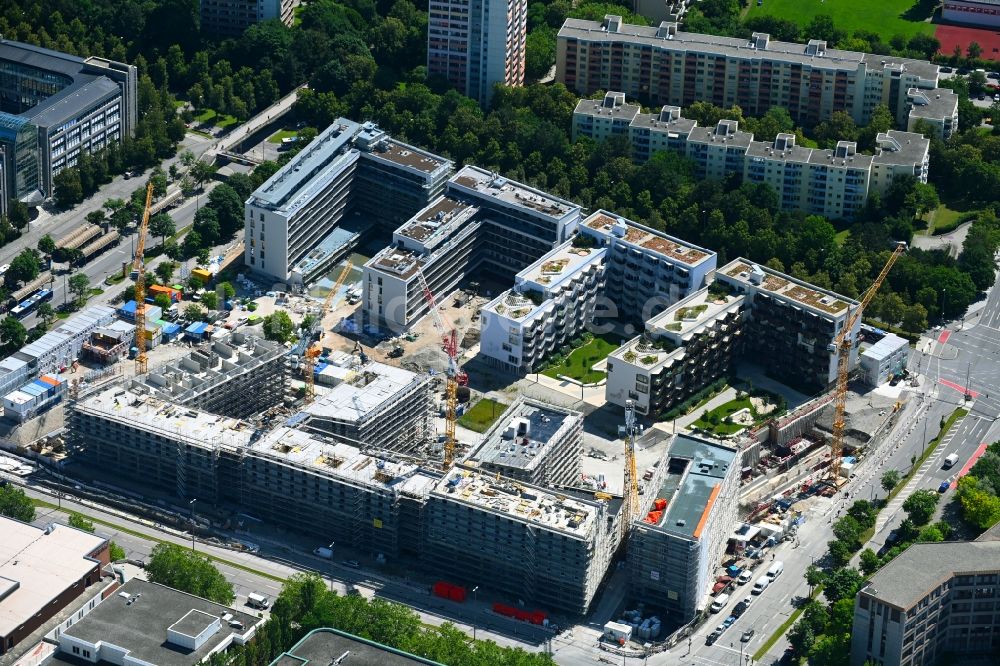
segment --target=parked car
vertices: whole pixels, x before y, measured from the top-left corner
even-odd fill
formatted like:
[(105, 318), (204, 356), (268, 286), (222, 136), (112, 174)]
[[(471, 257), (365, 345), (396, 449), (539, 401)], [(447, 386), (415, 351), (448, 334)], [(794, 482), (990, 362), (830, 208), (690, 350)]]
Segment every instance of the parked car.
[(729, 628), (735, 622), (737, 618), (733, 615), (729, 615), (726, 619), (723, 623), (723, 624), (725, 628)]
[(951, 73), (954, 71), (953, 68), (949, 67), (945, 66), (947, 67), (941, 67), (939, 71), (942, 73)]
[(745, 643), (751, 641), (756, 631), (752, 628), (748, 628), (741, 636), (741, 642)]
[(951, 487), (951, 483), (948, 479), (944, 481), (942, 481), (938, 488), (938, 493), (944, 493), (948, 491)]
[(713, 645), (720, 636), (719, 631), (715, 630), (707, 635), (705, 643), (707, 645)]
[(887, 537), (885, 543), (879, 550), (877, 554), (880, 557), (892, 549), (899, 540), (900, 536), (897, 530), (892, 530)]
[(356, 560), (345, 560), (341, 563), (344, 565), (355, 569), (360, 568), (360, 563)]
[(733, 608), (732, 613), (737, 618), (741, 616), (746, 611), (748, 607), (746, 603), (741, 601)]

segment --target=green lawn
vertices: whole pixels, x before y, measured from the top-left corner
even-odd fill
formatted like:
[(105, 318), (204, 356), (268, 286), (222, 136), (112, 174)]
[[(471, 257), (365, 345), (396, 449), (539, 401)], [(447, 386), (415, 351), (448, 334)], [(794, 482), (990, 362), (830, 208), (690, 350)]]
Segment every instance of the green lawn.
[(595, 336), (592, 341), (572, 351), (563, 363), (543, 369), (542, 374), (557, 379), (561, 375), (572, 378), (586, 384), (598, 382), (606, 377), (606, 372), (593, 370), (593, 365), (604, 359), (619, 346), (618, 341), (610, 338)]
[(838, 246), (842, 246), (850, 236), (850, 229), (845, 229), (836, 233), (834, 240)]
[[(711, 410), (693, 423), (692, 426), (721, 435), (727, 435), (732, 434), (746, 427), (739, 424), (729, 424), (724, 422), (724, 419), (730, 415), (742, 409), (751, 409), (751, 402), (749, 397), (735, 399), (725, 403)], [(719, 420), (719, 424), (713, 424), (711, 420), (713, 416), (717, 416)]]
[(284, 138), (291, 138), (297, 136), (297, 130), (292, 130), (282, 129), (270, 136), (267, 140), (268, 142), (276, 144), (280, 144)]
[(237, 119), (233, 116), (224, 114), (218, 114), (214, 109), (207, 109), (195, 116), (195, 120), (200, 123), (209, 123), (223, 129), (238, 123)]
[(486, 431), (494, 422), (507, 409), (508, 405), (488, 398), (483, 398), (464, 413), (458, 420), (458, 424), (465, 428), (481, 433)]
[(953, 204), (954, 208), (942, 202), (936, 210), (925, 216), (928, 223), (928, 228), (926, 233), (929, 235), (938, 235), (952, 232), (961, 224), (975, 216), (978, 211), (960, 210), (961, 204)]
[(878, 33), (887, 41), (894, 35), (901, 34), (908, 37), (918, 34), (933, 34), (935, 25), (923, 21), (931, 15), (931, 2), (918, 0), (764, 0), (760, 7), (754, 0), (750, 0), (746, 16), (769, 15), (793, 21), (804, 29), (816, 15), (825, 14), (831, 16), (836, 28), (852, 33), (860, 29)]

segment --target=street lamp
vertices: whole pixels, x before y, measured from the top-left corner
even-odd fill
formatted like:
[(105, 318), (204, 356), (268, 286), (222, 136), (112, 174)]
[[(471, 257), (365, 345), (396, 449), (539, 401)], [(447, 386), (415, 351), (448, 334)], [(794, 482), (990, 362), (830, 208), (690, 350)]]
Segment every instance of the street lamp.
[(195, 528), (194, 505), (197, 501), (196, 497), (195, 499), (190, 499), (189, 503), (191, 518), (191, 529), (192, 551), (195, 552)]
[[(472, 625), (473, 629), (473, 636), (474, 642), (476, 639), (476, 632), (477, 628), (476, 619), (476, 609), (474, 608), (473, 613)], [(478, 591), (479, 587), (477, 584), (472, 590), (474, 597), (474, 607), (476, 606), (478, 605)]]
[(330, 592), (333, 593), (333, 558), (332, 551), (336, 541), (331, 541), (327, 548), (331, 551), (330, 562), (330, 569), (329, 573), (330, 585)]

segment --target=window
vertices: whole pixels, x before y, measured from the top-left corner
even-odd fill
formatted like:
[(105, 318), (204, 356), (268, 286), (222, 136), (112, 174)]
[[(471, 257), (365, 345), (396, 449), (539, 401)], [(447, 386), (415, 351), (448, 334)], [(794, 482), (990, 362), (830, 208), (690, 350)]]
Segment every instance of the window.
[(75, 654), (79, 655), (80, 653), (80, 648), (77, 646), (73, 646), (72, 649), (73, 654)]

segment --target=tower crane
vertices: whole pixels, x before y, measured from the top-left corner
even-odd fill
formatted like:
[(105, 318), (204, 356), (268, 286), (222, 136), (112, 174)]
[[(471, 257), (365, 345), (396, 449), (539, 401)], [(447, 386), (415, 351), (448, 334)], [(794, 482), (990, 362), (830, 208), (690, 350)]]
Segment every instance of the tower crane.
[[(353, 262), (349, 260), (339, 275), (334, 285), (325, 297), (318, 316), (317, 325), (320, 331), (319, 339), (316, 344), (309, 346), (303, 354), (303, 371), (305, 375), (306, 386), (304, 400), (305, 405), (311, 403), (315, 396), (315, 379), (314, 374), (315, 360), (321, 355), (323, 335), (322, 322), (329, 310), (337, 294), (353, 267)], [(312, 331), (307, 331), (303, 334), (307, 336), (312, 335)]]
[(150, 209), (153, 190), (153, 184), (151, 180), (147, 185), (145, 204), (143, 214), (138, 232), (133, 263), (133, 271), (136, 276), (134, 294), (136, 306), (135, 315), (135, 342), (137, 353), (135, 364), (136, 376), (143, 375), (148, 371), (148, 358), (146, 353), (145, 308), (145, 285), (144, 248), (150, 215)]
[(625, 544), (629, 535), (631, 524), (637, 517), (639, 508), (638, 483), (635, 456), (635, 438), (638, 428), (636, 421), (634, 404), (633, 400), (626, 400), (625, 415), (624, 460), (625, 464), (624, 473), (623, 500), (621, 524), (622, 533), (621, 544)]
[(443, 464), (445, 469), (449, 469), (453, 465), (456, 446), (455, 432), (457, 419), (457, 394), (458, 386), (467, 384), (468, 380), (467, 374), (458, 368), (458, 352), (457, 333), (454, 326), (446, 322), (444, 317), (438, 309), (436, 299), (427, 282), (422, 272), (418, 266), (417, 273), (424, 298), (428, 305), (435, 327), (442, 338), (442, 346), (448, 358), (447, 383), (446, 390), (446, 426)]
[(864, 310), (870, 303), (885, 280), (889, 272), (898, 259), (907, 249), (906, 242), (898, 242), (896, 246), (875, 280), (862, 295), (858, 305), (850, 312), (844, 325), (831, 346), (838, 352), (838, 372), (834, 403), (835, 407), (833, 423), (833, 433), (831, 443), (831, 461), (830, 470), (831, 480), (835, 487), (839, 484), (844, 438), (846, 404), (848, 388), (850, 357), (852, 345), (850, 333), (863, 314)]

